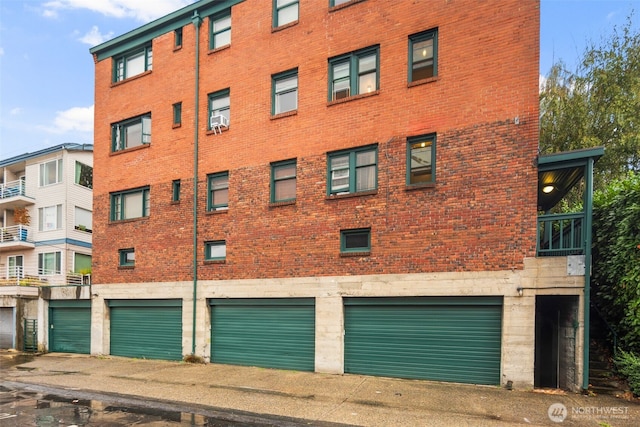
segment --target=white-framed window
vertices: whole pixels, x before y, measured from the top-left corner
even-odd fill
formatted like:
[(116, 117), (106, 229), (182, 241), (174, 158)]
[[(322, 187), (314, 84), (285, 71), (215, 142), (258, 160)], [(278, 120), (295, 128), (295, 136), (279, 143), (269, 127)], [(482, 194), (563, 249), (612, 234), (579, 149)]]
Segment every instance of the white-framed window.
[(43, 253), (38, 254), (38, 274), (43, 275), (48, 275), (61, 274), (61, 254), (60, 250), (55, 252), (51, 252)]
[(40, 171), (39, 183), (40, 187), (54, 184), (62, 182), (63, 172), (63, 164), (62, 159), (58, 159), (46, 162), (39, 165), (39, 173)]
[(62, 204), (40, 208), (38, 210), (39, 231), (49, 231), (63, 228), (62, 227)]
[(74, 212), (74, 225), (75, 229), (83, 231), (92, 232), (92, 211), (78, 207), (76, 205)]
[(24, 259), (22, 255), (13, 255), (7, 257), (7, 278), (20, 278), (24, 277)]
[(82, 186), (87, 188), (92, 189), (93, 185), (93, 167), (77, 161), (75, 163), (75, 183)]

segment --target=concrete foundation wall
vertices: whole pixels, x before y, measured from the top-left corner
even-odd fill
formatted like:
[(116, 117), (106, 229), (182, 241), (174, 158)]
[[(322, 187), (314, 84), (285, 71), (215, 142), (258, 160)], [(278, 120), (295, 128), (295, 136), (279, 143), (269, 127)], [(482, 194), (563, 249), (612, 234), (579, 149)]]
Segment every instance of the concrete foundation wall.
[[(197, 285), (195, 347), (193, 346), (193, 282), (176, 282), (92, 285), (92, 354), (109, 354), (109, 315), (107, 301), (118, 299), (181, 299), (183, 303), (183, 354), (191, 354), (195, 348), (195, 354), (210, 360), (210, 323), (209, 298), (280, 298), (313, 297), (316, 302), (316, 342), (315, 371), (327, 373), (344, 373), (344, 333), (343, 297), (475, 296), (500, 296), (504, 297), (502, 340), (501, 382), (512, 381), (515, 387), (532, 387), (534, 379), (535, 311), (535, 296), (541, 294), (579, 295), (582, 302), (584, 276), (567, 276), (567, 259), (563, 257), (525, 259), (525, 269), (493, 272), (473, 272), (294, 278), (280, 278), (256, 280), (233, 280), (199, 281)], [(582, 362), (581, 355), (584, 315), (580, 307), (576, 342), (577, 374), (580, 379)]]

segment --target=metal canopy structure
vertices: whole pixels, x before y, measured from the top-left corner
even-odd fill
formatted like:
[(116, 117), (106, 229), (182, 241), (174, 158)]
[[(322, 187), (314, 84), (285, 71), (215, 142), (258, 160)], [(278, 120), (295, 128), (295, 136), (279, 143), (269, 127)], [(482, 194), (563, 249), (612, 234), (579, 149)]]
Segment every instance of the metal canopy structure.
[[(580, 182), (585, 176), (587, 166), (591, 160), (595, 163), (604, 153), (604, 147), (597, 147), (593, 148), (538, 156), (538, 208), (542, 211), (548, 211), (560, 202), (572, 188)], [(589, 175), (589, 179), (593, 178)]]

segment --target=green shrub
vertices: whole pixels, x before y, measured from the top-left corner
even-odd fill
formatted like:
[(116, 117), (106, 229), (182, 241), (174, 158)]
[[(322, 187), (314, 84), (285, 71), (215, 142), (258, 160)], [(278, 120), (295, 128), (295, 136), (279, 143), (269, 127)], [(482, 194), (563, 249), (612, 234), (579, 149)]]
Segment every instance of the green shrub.
[(617, 369), (619, 373), (626, 377), (628, 383), (631, 390), (634, 395), (639, 396), (640, 394), (640, 356), (634, 353), (620, 350), (614, 361)]
[(640, 335), (638, 331), (640, 327), (640, 173), (631, 173), (624, 179), (611, 182), (605, 190), (594, 193), (593, 230), (593, 274), (592, 279), (593, 301), (605, 319), (615, 330), (620, 346), (626, 350), (640, 354)]

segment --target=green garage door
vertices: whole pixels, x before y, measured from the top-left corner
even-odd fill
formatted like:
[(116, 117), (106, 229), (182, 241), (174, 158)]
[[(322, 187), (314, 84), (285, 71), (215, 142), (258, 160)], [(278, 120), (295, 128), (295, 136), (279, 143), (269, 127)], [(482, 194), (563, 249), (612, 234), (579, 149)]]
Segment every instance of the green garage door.
[(110, 354), (118, 356), (153, 359), (176, 360), (182, 360), (182, 300), (110, 300), (108, 304), (110, 311)]
[(49, 350), (53, 352), (80, 353), (86, 354), (90, 353), (91, 333), (91, 300), (53, 300), (49, 302)]
[(292, 299), (210, 299), (211, 311), (211, 362), (220, 363), (309, 371), (314, 371), (315, 349), (315, 302), (313, 298), (296, 298)]
[(372, 375), (494, 385), (500, 382), (502, 297), (415, 297), (411, 298), (344, 298), (345, 332), (345, 372)]

